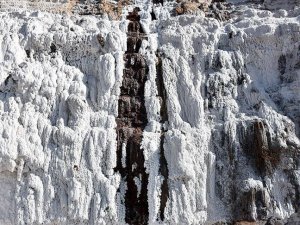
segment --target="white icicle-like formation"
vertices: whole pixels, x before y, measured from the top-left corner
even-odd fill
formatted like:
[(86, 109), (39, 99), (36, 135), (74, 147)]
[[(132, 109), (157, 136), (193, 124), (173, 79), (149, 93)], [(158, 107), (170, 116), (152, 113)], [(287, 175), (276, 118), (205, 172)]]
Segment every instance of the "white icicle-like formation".
[[(279, 1), (275, 0), (257, 1), (228, 0), (230, 18), (221, 14), (227, 10), (221, 2), (199, 1), (194, 13), (188, 14), (193, 6), (187, 1), (180, 2), (140, 0), (126, 3), (121, 10), (117, 7), (118, 20), (113, 20), (108, 11), (101, 15), (77, 15), (84, 12), (84, 4), (96, 7), (97, 1), (86, 2), (76, 8), (75, 14), (55, 14), (41, 1), (34, 5), (28, 1), (17, 1), (26, 3), (23, 8), (16, 8), (12, 1), (0, 1), (0, 225), (39, 225), (43, 224), (84, 225), (137, 224), (132, 218), (139, 217), (148, 218), (140, 224), (161, 224), (184, 225), (242, 223), (257, 221), (262, 224), (283, 224), (294, 225), (300, 223), (300, 53), (300, 8), (298, 0)], [(126, 144), (121, 145), (121, 159), (118, 154), (118, 122), (121, 112), (127, 113), (123, 119), (134, 117), (145, 107), (146, 126), (132, 127), (142, 131), (137, 160), (142, 156), (144, 165), (130, 164), (132, 171), (128, 170), (130, 158)], [(125, 77), (129, 41), (137, 42), (133, 48), (141, 59), (142, 68), (146, 73), (146, 83), (126, 82)], [(132, 177), (137, 199), (145, 195), (148, 206), (138, 212), (128, 208), (128, 187), (127, 177)], [(139, 89), (143, 84), (142, 107), (138, 101), (129, 106), (120, 104), (120, 97), (132, 98), (121, 93), (123, 88)], [(143, 175), (147, 177), (146, 190), (144, 177), (133, 175), (136, 168), (144, 168)], [(138, 21), (131, 21), (127, 16), (138, 8)], [(140, 25), (142, 32), (131, 32), (127, 27)], [(60, 3), (50, 2), (57, 6), (69, 7), (70, 0)], [(140, 74), (132, 60), (132, 74)], [(46, 6), (41, 9), (49, 12), (39, 12), (39, 4)], [(134, 106), (136, 111), (127, 109)]]

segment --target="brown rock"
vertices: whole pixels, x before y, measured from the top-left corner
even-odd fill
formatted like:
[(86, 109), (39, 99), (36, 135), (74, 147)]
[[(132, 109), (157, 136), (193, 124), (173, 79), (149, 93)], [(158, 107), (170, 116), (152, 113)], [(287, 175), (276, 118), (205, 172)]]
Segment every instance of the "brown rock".
[(248, 129), (245, 147), (245, 151), (254, 158), (255, 166), (261, 175), (267, 175), (272, 174), (274, 170), (277, 166), (279, 164), (281, 151), (280, 149), (274, 148), (272, 144), (268, 133), (269, 133), (267, 126), (266, 127), (262, 121), (254, 121), (249, 129)]

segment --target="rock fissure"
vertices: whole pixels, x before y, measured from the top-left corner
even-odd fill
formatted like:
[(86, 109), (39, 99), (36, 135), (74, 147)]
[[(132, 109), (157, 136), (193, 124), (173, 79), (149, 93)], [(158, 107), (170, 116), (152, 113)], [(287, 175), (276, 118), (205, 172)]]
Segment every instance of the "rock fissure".
[(165, 217), (164, 214), (165, 208), (169, 197), (169, 193), (168, 178), (169, 174), (167, 162), (165, 156), (164, 150), (165, 132), (166, 132), (164, 128), (165, 123), (168, 121), (168, 117), (166, 101), (167, 95), (166, 97), (166, 92), (163, 79), (162, 62), (162, 60), (158, 54), (157, 55), (157, 59), (158, 61), (156, 67), (156, 74), (157, 72), (156, 83), (158, 92), (158, 96), (160, 100), (160, 106), (161, 104), (160, 113), (160, 121), (162, 128), (161, 127), (160, 154), (160, 158), (159, 162), (160, 164), (159, 171), (161, 175), (163, 178), (163, 182), (161, 186), (160, 207), (160, 219), (163, 221)]
[[(145, 104), (144, 95), (145, 83), (147, 79), (147, 74), (148, 70), (145, 59), (142, 55), (138, 53), (143, 38), (144, 40), (143, 31), (139, 22), (140, 18), (138, 14), (139, 9), (135, 8), (127, 17), (129, 21), (128, 27), (127, 46), (127, 50), (124, 56), (125, 64), (125, 68), (123, 72), (123, 80), (121, 88), (121, 95), (118, 103), (117, 132), (117, 165), (116, 170), (120, 172), (122, 179), (126, 182), (127, 188), (125, 195), (125, 221), (130, 224), (136, 224), (138, 225), (147, 224), (149, 215), (148, 208), (148, 194), (147, 192), (148, 178), (144, 164), (145, 160), (141, 143), (143, 136), (143, 131), (148, 122)], [(123, 160), (125, 157), (125, 165)], [(127, 151), (124, 151), (124, 146)]]

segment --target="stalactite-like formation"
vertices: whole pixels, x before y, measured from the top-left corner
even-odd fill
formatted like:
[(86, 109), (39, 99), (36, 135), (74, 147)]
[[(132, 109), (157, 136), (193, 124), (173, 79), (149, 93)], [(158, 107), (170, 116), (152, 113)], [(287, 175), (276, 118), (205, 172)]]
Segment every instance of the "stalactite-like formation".
[(299, 0), (199, 0), (195, 1), (179, 0), (0, 0), (0, 225), (31, 224), (90, 225), (146, 225), (235, 224), (294, 225), (300, 224), (300, 85), (300, 49)]

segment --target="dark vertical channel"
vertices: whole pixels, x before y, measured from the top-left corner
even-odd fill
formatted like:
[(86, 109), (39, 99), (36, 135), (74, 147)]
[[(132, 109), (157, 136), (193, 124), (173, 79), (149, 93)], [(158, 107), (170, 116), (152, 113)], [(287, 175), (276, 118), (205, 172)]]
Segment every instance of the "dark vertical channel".
[(163, 5), (163, 0), (153, 0), (154, 5), (155, 4), (159, 4)]
[[(127, 50), (124, 56), (125, 64), (125, 68), (123, 74), (123, 82), (121, 88), (121, 95), (118, 103), (117, 132), (117, 164), (116, 171), (120, 172), (122, 179), (126, 182), (127, 188), (125, 196), (125, 219), (126, 223), (134, 225), (144, 225), (148, 224), (149, 215), (148, 208), (148, 197), (147, 193), (148, 177), (144, 165), (144, 158), (143, 149), (141, 149), (141, 144), (143, 131), (148, 122), (144, 98), (144, 93), (145, 83), (147, 79), (148, 68), (144, 57), (138, 53), (143, 39), (147, 39), (141, 27), (140, 20), (140, 16), (138, 15), (139, 9), (135, 8), (127, 17), (129, 21), (127, 37)], [(122, 147), (125, 143), (126, 149), (126, 165), (124, 165), (124, 156), (122, 154)], [(136, 180), (140, 181), (137, 186)]]
[(160, 218), (163, 222), (164, 220), (164, 214), (167, 201), (169, 197), (168, 177), (169, 173), (163, 147), (164, 142), (165, 138), (165, 134), (166, 130), (164, 130), (163, 124), (168, 121), (168, 118), (166, 102), (166, 91), (164, 85), (163, 78), (162, 73), (163, 75), (162, 68), (162, 61), (158, 54), (157, 56), (157, 60), (158, 60), (156, 67), (157, 76), (156, 77), (156, 83), (158, 92), (158, 96), (157, 96), (160, 100), (161, 109), (160, 110), (160, 115), (161, 119), (160, 122), (162, 125), (161, 135), (160, 148), (160, 166), (159, 171), (163, 178), (164, 179), (161, 187), (160, 208)]

